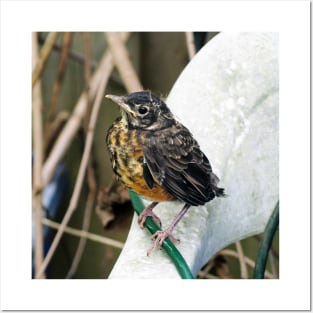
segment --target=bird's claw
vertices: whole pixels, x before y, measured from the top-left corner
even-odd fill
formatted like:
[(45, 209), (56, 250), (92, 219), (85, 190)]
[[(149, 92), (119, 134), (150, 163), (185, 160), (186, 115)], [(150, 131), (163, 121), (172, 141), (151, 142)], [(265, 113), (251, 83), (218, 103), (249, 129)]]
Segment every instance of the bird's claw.
[(174, 238), (170, 231), (166, 230), (164, 231), (158, 231), (151, 236), (151, 239), (155, 241), (154, 242), (153, 245), (149, 248), (147, 252), (147, 256), (149, 256), (153, 250), (157, 247), (158, 247), (161, 249), (162, 249), (162, 245), (165, 239), (168, 238), (174, 243), (174, 244), (179, 243), (179, 239)]
[(157, 223), (160, 228), (161, 226), (161, 221), (159, 217), (154, 213), (153, 213), (152, 209), (150, 209), (149, 207), (145, 209), (144, 210), (139, 216), (138, 219), (139, 226), (143, 229), (144, 228), (144, 224), (147, 218), (148, 217), (152, 217), (156, 223)]

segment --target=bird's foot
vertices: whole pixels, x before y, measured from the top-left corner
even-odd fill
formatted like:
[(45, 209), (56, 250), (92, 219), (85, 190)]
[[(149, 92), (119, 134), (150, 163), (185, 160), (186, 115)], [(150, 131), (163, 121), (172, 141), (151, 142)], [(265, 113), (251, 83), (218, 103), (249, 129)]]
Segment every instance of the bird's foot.
[(165, 239), (168, 238), (175, 244), (179, 242), (179, 239), (174, 238), (170, 230), (166, 230), (164, 231), (158, 231), (150, 237), (152, 238), (150, 239), (154, 239), (154, 241), (153, 245), (149, 248), (147, 252), (147, 256), (149, 256), (153, 250), (157, 247), (158, 247), (161, 249), (162, 249), (162, 245)]
[(157, 224), (161, 227), (161, 221), (159, 217), (154, 213), (153, 214), (152, 207), (151, 209), (149, 205), (148, 207), (144, 209), (144, 211), (140, 214), (138, 218), (138, 222), (141, 228), (144, 228), (144, 224), (147, 218), (148, 217), (152, 217)]

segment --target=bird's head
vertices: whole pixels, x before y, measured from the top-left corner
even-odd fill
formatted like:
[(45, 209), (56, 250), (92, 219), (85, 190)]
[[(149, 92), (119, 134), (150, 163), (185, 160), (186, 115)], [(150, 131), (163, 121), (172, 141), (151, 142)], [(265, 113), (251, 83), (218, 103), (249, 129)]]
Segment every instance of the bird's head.
[(156, 130), (164, 128), (170, 126), (174, 121), (173, 116), (171, 112), (165, 103), (155, 95), (148, 91), (139, 91), (141, 92), (136, 92), (123, 96), (110, 95), (106, 95), (106, 97), (117, 103), (125, 114), (123, 116), (128, 124), (129, 127), (136, 128), (151, 130)]

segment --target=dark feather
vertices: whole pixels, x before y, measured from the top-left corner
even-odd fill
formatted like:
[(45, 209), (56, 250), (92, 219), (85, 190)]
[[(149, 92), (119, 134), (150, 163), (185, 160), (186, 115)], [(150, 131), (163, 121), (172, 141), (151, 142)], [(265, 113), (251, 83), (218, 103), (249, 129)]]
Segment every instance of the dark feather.
[(143, 176), (145, 180), (145, 181), (150, 189), (152, 189), (154, 185), (154, 181), (149, 169), (146, 163), (144, 163), (143, 166)]
[(190, 205), (202, 205), (215, 197), (224, 195), (223, 189), (217, 187), (218, 180), (217, 176), (213, 173), (208, 159), (200, 149), (200, 147), (187, 128), (177, 122), (169, 128), (149, 133), (146, 137), (144, 143), (144, 154), (150, 174), (156, 182), (166, 189), (167, 192)]

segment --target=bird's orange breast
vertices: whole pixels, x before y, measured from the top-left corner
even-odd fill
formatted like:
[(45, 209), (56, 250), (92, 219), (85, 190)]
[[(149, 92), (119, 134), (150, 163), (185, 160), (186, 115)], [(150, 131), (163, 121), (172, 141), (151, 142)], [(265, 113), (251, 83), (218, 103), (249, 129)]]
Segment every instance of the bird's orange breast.
[(167, 192), (160, 185), (155, 182), (153, 188), (148, 187), (143, 175), (143, 167), (144, 157), (142, 143), (144, 134), (143, 134), (135, 129), (130, 130), (124, 122), (115, 122), (108, 132), (107, 139), (107, 144), (114, 173), (123, 184), (138, 194), (154, 201), (166, 201), (175, 200), (175, 198)]

